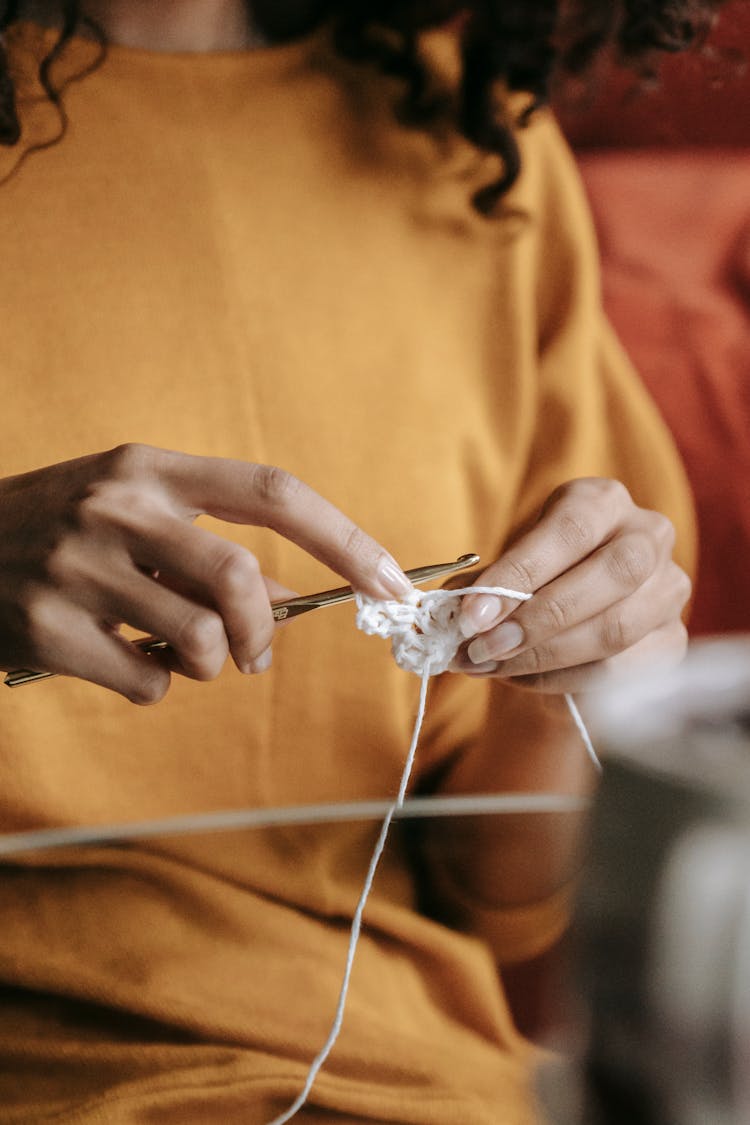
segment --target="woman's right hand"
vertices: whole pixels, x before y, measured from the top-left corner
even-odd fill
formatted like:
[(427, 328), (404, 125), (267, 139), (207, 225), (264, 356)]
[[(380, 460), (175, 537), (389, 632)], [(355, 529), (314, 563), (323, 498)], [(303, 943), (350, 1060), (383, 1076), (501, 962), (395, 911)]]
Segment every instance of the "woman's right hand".
[[(192, 523), (198, 515), (208, 514), (230, 522), (264, 526), (297, 543), (361, 591), (380, 598), (404, 595), (412, 586), (386, 550), (308, 486), (279, 468), (239, 461), (194, 456), (133, 444), (0, 481), (0, 668), (8, 670), (22, 667), (77, 676), (114, 690), (140, 705), (159, 701), (168, 690), (171, 670), (200, 681), (217, 677), (229, 653), (242, 672), (258, 672), (268, 666), (274, 629), (270, 600), (284, 590), (263, 575), (251, 552)], [(170, 643), (167, 658), (147, 656), (117, 632), (122, 622)]]

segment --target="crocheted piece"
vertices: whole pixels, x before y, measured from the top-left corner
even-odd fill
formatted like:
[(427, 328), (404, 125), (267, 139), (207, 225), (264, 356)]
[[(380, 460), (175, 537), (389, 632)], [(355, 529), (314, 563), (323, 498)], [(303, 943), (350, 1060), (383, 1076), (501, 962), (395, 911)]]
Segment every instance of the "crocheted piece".
[(440, 590), (426, 592), (414, 589), (401, 600), (379, 600), (358, 593), (356, 597), (357, 608), (356, 625), (365, 633), (391, 639), (392, 651), (395, 661), (402, 669), (421, 675), (426, 672), (431, 675), (439, 674), (447, 669), (464, 638), (457, 624), (461, 601), (452, 592)]
[(355, 625), (365, 633), (391, 639), (394, 659), (401, 668), (419, 675), (436, 675), (447, 669), (461, 644), (465, 639), (459, 628), (458, 623), (462, 597), (468, 595), (487, 594), (518, 601), (525, 601), (531, 599), (531, 594), (503, 587), (475, 585), (458, 589), (421, 591), (415, 588), (400, 600), (380, 600), (358, 593), (354, 596), (358, 608)]

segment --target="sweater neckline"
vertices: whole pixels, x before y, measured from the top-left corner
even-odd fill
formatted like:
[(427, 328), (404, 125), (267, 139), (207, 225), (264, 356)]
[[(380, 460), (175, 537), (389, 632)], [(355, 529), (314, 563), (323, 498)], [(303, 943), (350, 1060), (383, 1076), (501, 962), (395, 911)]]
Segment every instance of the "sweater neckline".
[[(105, 42), (103, 63), (129, 68), (150, 69), (191, 69), (205, 72), (238, 69), (253, 71), (285, 70), (296, 65), (305, 59), (316, 45), (320, 45), (327, 35), (327, 31), (318, 29), (312, 34), (290, 42), (278, 44), (262, 44), (236, 49), (203, 51), (162, 51)], [(23, 44), (37, 43), (43, 50), (51, 49), (56, 41), (59, 31), (30, 20), (21, 20), (14, 27), (12, 33)], [(67, 44), (59, 63), (63, 64), (65, 55), (84, 53), (90, 54), (99, 50), (99, 43), (95, 38), (76, 33)]]

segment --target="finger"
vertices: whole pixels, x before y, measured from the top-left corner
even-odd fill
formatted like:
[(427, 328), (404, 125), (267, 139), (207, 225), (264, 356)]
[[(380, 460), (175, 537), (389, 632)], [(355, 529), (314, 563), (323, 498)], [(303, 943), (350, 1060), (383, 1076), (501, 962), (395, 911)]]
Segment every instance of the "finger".
[[(532, 529), (516, 541), (480, 578), (480, 584), (500, 586), (532, 594), (557, 578), (607, 542), (636, 510), (626, 489), (618, 482), (592, 478), (572, 482), (553, 493), (540, 519)], [(514, 611), (520, 603), (507, 599), (495, 599), (490, 595), (482, 595), (476, 598), (466, 597), (461, 608), (460, 626), (464, 636), (472, 636), (491, 627)]]
[(278, 467), (222, 459), (193, 457), (180, 454), (165, 454), (164, 477), (171, 491), (192, 514), (206, 513), (232, 522), (265, 526), (291, 540), (345, 578), (356, 588), (374, 597), (383, 598), (401, 597), (412, 589), (412, 585), (389, 553), (338, 509), (300, 480)]
[(36, 654), (32, 662), (34, 667), (57, 674), (73, 676), (115, 691), (137, 705), (148, 705), (160, 701), (169, 689), (170, 673), (159, 660), (145, 654), (110, 629), (97, 622), (87, 613), (54, 593), (46, 592), (36, 599), (34, 610), (34, 627)]
[[(275, 631), (268, 590), (255, 557), (247, 550), (206, 530), (170, 516), (161, 516), (157, 524), (151, 526), (130, 545), (133, 561), (139, 566), (157, 569), (165, 583), (176, 578), (180, 589), (190, 600), (161, 600), (159, 607), (166, 624), (147, 627), (162, 630), (157, 633), (175, 647), (181, 662), (187, 658), (186, 671), (200, 679), (202, 668), (209, 675), (223, 641), (225, 659), (227, 643), (237, 666), (244, 672), (256, 670), (256, 662), (270, 647)], [(181, 636), (185, 629), (183, 644), (173, 644), (173, 636)], [(206, 607), (216, 610), (214, 615), (198, 612)], [(219, 616), (220, 631), (212, 618)], [(151, 585), (165, 591), (164, 583)]]
[(532, 647), (522, 647), (499, 661), (496, 669), (499, 675), (508, 676), (535, 674), (605, 660), (631, 648), (651, 633), (677, 620), (686, 602), (689, 582), (684, 574), (675, 566), (675, 579), (668, 588), (661, 578), (646, 583), (636, 593), (589, 619)]
[(587, 691), (609, 682), (617, 682), (632, 674), (637, 669), (650, 663), (663, 669), (682, 661), (687, 645), (687, 630), (679, 619), (651, 632), (635, 645), (613, 657), (600, 661), (550, 672), (512, 677), (507, 681), (517, 686), (543, 693), (561, 694)]
[(164, 655), (164, 663), (171, 669), (196, 680), (205, 681), (217, 677), (224, 666), (229, 650), (227, 637), (221, 616), (213, 609), (189, 599), (137, 571), (133, 571), (124, 577), (120, 575), (110, 591), (107, 601), (111, 614), (124, 623), (168, 643), (171, 652)]
[[(579, 626), (586, 624), (582, 637), (602, 615), (602, 626), (611, 627), (611, 632), (602, 637), (602, 643), (616, 642), (637, 628), (638, 634), (618, 647), (624, 648), (664, 622), (679, 598), (678, 614), (689, 596), (689, 580), (672, 561), (662, 567), (658, 548), (652, 537), (641, 530), (617, 535), (573, 569), (544, 587), (528, 602), (522, 604), (509, 619), (481, 634), (468, 646), (468, 656), (478, 663), (545, 646), (555, 638), (560, 642)], [(610, 654), (594, 651), (578, 663)], [(630, 596), (640, 590), (645, 591), (642, 597), (632, 600)]]
[[(290, 588), (265, 575), (261, 575), (272, 609), (279, 603), (283, 603), (299, 597), (301, 592)], [(185, 596), (189, 596), (189, 592), (186, 584), (182, 582), (173, 575), (162, 573), (155, 569), (149, 569), (143, 568), (143, 572), (163, 585)], [(289, 623), (289, 619), (281, 620), (274, 619), (275, 630), (285, 627)]]

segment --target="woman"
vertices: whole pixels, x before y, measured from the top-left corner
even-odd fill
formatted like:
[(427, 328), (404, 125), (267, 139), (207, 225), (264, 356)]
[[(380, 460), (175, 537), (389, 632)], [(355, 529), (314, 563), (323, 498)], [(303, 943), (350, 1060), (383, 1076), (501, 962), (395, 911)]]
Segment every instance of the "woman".
[[(625, 52), (684, 43), (698, 30), (695, 5), (661, 4), (633, 18), (594, 2), (557, 14), (554, 4), (331, 4), (100, 0), (6, 10), (1, 290), (5, 427), (0, 484), (0, 665), (66, 673), (66, 678), (5, 696), (1, 722), (3, 828), (130, 820), (210, 809), (392, 796), (411, 729), (415, 684), (337, 608), (291, 624), (274, 640), (271, 599), (332, 584), (322, 562), (374, 597), (401, 596), (408, 587), (399, 566), (444, 560), (474, 549), (490, 564), (475, 578), (535, 594), (526, 604), (477, 595), (462, 604), (463, 647), (452, 674), (434, 681), (414, 781), (422, 792), (586, 791), (592, 782), (561, 694), (653, 654), (680, 655), (692, 549), (691, 507), (669, 439), (600, 316), (592, 234), (570, 159), (541, 101), (556, 56), (576, 68), (617, 34)], [(291, 1102), (328, 1030), (343, 967), (348, 927), (373, 841), (372, 825), (354, 824), (30, 854), (3, 868), (0, 1122), (265, 1122)], [(512, 1027), (498, 973), (537, 959), (564, 931), (577, 834), (570, 818), (517, 818), (392, 838), (369, 904), (342, 1035), (301, 1116), (325, 1122), (390, 1121), (420, 1125), (534, 1121), (530, 1047)], [(119, 633), (120, 622), (169, 641), (169, 655), (146, 657)]]

